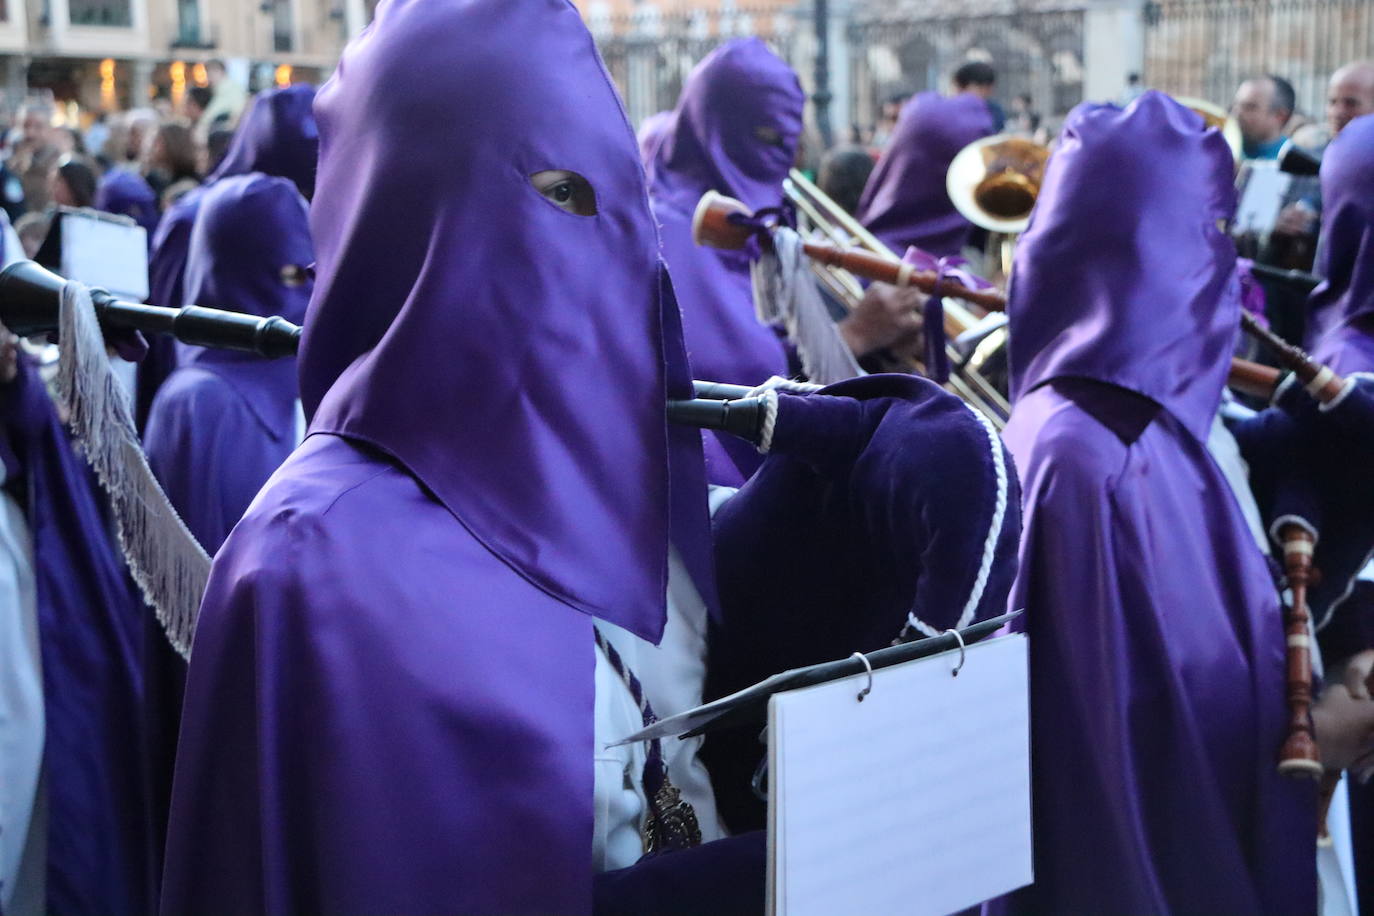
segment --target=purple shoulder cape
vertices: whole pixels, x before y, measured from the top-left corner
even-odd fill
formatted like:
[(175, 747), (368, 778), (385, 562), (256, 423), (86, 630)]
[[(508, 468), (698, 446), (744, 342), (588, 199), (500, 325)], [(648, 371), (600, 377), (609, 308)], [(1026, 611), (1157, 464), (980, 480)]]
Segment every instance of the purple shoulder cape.
[(151, 897), (151, 853), (143, 779), (140, 703), (143, 686), (141, 668), (143, 608), (125, 571), (90, 470), (76, 454), (35, 369), (23, 363), (16, 381), (0, 388), (0, 435), (20, 468), (11, 486), (33, 534), (46, 722), (44, 772), (48, 825), (47, 910), (67, 916), (134, 916), (149, 912)]
[(959, 255), (973, 228), (951, 203), (946, 190), (946, 172), (955, 155), (968, 144), (993, 133), (993, 118), (987, 103), (971, 93), (949, 97), (928, 91), (914, 96), (902, 110), (892, 138), (865, 186), (856, 217), (900, 257), (912, 245), (939, 256)]

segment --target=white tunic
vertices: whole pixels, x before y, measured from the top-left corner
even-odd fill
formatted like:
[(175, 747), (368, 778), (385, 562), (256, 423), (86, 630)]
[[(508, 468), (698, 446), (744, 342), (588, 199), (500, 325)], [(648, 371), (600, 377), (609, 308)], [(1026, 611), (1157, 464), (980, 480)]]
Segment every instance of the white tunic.
[[(13, 916), (37, 916), (44, 911), (44, 877), (46, 865), (46, 835), (40, 784), (44, 738), (44, 707), (31, 536), (19, 505), (4, 491), (0, 489), (0, 911)], [(4, 478), (4, 466), (0, 463), (0, 484)]]
[[(648, 810), (641, 783), (647, 747), (644, 743), (615, 747), (606, 746), (643, 727), (642, 715), (629, 690), (598, 648), (596, 672), (595, 726), (596, 763), (594, 861), (598, 872), (632, 865), (644, 854), (640, 832)], [(658, 647), (604, 621), (596, 624), (640, 682), (657, 716), (661, 718), (701, 705), (706, 667), (707, 610), (675, 547), (669, 554), (667, 621), (663, 638)], [(666, 739), (661, 742), (669, 778), (695, 810), (705, 843), (724, 836), (707, 770), (698, 757), (703, 737), (686, 740)], [(713, 513), (736, 491), (730, 488), (712, 487), (710, 508)]]

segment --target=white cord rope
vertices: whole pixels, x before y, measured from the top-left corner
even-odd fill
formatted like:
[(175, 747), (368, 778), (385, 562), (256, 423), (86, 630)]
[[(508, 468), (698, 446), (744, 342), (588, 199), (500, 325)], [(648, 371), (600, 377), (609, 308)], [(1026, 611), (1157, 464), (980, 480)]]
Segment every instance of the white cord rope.
[[(984, 544), (979, 571), (967, 601), (956, 625), (956, 629), (963, 629), (971, 623), (982, 598), (996, 558), (996, 552), (1007, 510), (1009, 487), (1009, 481), (1004, 450), (999, 436), (990, 422), (982, 413), (964, 403), (964, 407), (981, 423), (987, 436), (995, 470), (997, 490), (993, 516)], [(928, 636), (939, 636), (945, 631), (935, 629), (909, 612), (907, 620), (908, 625)]]

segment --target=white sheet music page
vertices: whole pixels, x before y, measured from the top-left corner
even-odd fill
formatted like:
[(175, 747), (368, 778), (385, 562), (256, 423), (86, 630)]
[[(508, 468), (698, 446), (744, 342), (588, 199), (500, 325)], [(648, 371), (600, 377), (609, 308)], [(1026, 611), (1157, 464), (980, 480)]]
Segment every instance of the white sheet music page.
[(957, 678), (950, 675), (959, 659), (958, 650), (873, 672), (872, 690), (861, 703), (855, 699), (867, 682), (866, 674), (773, 696), (769, 708), (769, 913), (785, 916), (859, 916), (863, 914), (946, 916), (1032, 882), (1027, 647), (1023, 635), (1010, 635), (972, 645)]
[[(119, 297), (141, 302), (147, 298), (149, 291), (147, 242), (145, 230), (139, 226), (123, 224), (78, 213), (63, 213), (61, 267), (62, 276), (90, 285), (102, 287)], [(155, 303), (178, 308), (182, 303)]]

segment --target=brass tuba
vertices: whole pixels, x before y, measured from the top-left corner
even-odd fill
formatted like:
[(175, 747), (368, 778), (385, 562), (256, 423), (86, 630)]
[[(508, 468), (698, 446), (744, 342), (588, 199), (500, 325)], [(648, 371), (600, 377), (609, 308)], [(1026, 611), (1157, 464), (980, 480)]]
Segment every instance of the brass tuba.
[(1000, 134), (974, 141), (956, 155), (946, 174), (946, 187), (950, 200), (963, 216), (974, 224), (992, 232), (1014, 235), (1024, 231), (1039, 193), (1050, 151), (1049, 147), (1019, 136)]

